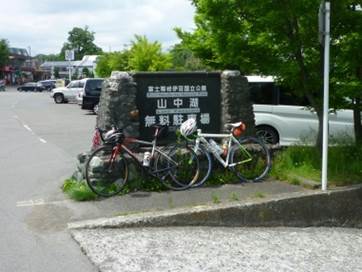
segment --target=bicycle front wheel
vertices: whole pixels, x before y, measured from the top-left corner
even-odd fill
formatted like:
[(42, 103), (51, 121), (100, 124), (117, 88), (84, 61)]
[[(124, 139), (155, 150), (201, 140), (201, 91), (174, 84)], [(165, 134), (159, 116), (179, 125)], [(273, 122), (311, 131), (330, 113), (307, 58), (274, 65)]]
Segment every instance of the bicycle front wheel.
[(160, 179), (167, 188), (174, 190), (183, 190), (187, 189), (191, 187), (197, 182), (199, 174), (199, 163), (198, 158), (196, 154), (190, 147), (184, 146), (175, 146), (164, 149), (163, 153), (159, 153), (156, 163), (155, 162), (156, 171), (164, 174), (159, 176)]
[(90, 156), (86, 164), (86, 169), (85, 174), (87, 183), (91, 190), (96, 194), (103, 197), (108, 197), (113, 196), (119, 193), (122, 189), (126, 183), (128, 178), (128, 166), (125, 158), (120, 154), (113, 156), (114, 148), (111, 146), (102, 146), (94, 151)]
[(271, 168), (271, 158), (269, 150), (265, 145), (265, 144), (258, 139), (253, 137), (245, 137), (240, 140), (240, 145), (234, 145), (231, 150), (230, 157), (230, 169), (234, 171), (241, 181), (248, 182), (256, 182), (260, 181), (266, 177)]

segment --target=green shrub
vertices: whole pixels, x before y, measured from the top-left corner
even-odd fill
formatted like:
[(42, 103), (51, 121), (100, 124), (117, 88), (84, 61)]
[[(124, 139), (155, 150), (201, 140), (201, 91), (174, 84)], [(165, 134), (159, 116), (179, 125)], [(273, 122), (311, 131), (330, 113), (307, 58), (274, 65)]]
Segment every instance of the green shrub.
[(80, 182), (73, 179), (69, 179), (65, 180), (63, 185), (62, 188), (63, 192), (67, 194), (70, 198), (78, 201), (82, 201), (93, 200), (97, 198), (97, 195), (93, 193), (84, 181)]
[[(322, 158), (316, 148), (304, 146), (293, 146), (278, 152), (274, 159), (271, 174), (271, 175), (277, 179), (290, 181), (292, 183), (296, 183), (297, 177), (301, 177), (317, 181), (320, 181), (321, 175), (321, 168)], [(362, 183), (362, 146), (347, 145), (331, 146), (328, 151), (328, 179), (331, 185), (344, 185), (358, 183)]]

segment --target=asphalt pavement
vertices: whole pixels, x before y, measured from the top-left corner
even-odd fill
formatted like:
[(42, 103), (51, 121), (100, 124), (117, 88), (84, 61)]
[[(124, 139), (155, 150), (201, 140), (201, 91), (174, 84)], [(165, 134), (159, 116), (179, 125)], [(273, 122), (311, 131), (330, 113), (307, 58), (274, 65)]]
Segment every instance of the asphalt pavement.
[[(63, 179), (68, 176), (74, 167), (75, 161), (75, 154), (81, 151), (89, 144), (95, 117), (81, 112), (77, 105), (55, 105), (47, 93), (19, 93), (7, 86), (7, 91), (0, 93), (0, 221), (1, 228), (0, 243), (0, 272), (15, 271), (97, 271), (80, 250), (65, 230), (66, 222), (71, 220), (72, 214), (64, 207), (52, 205), (38, 205), (47, 201), (61, 201), (65, 200), (60, 188)], [(54, 211), (58, 211), (56, 218), (52, 217)]]
[[(189, 191), (154, 193), (137, 192), (124, 196), (83, 203), (72, 201), (63, 194), (60, 188), (64, 180), (72, 174), (76, 166), (76, 155), (89, 149), (93, 130), (95, 125), (95, 115), (81, 109), (76, 104), (55, 104), (47, 93), (20, 93), (8, 87), (6, 92), (0, 94), (0, 223), (1, 227), (0, 244), (0, 271), (96, 271), (100, 269), (104, 271), (264, 271), (265, 266), (257, 266), (261, 269), (249, 270), (245, 269), (248, 258), (242, 258), (239, 269), (233, 270), (235, 257), (245, 254), (258, 264), (274, 249), (270, 247), (275, 239), (280, 242), (281, 249), (287, 253), (290, 239), (284, 244), (280, 237), (293, 237), (294, 233), (304, 235), (308, 241), (317, 231), (296, 231), (292, 229), (285, 229), (281, 232), (270, 230), (218, 229), (219, 228), (164, 229), (114, 230), (78, 232), (75, 236), (78, 242), (89, 255), (90, 259), (85, 256), (67, 231), (67, 223), (75, 221), (150, 211), (209, 204), (215, 205), (219, 202), (242, 201), (301, 191), (305, 189), (280, 182), (270, 181), (257, 184), (236, 185), (208, 188), (201, 188)], [(361, 257), (357, 251), (361, 252), (360, 233), (352, 230), (331, 230), (340, 241), (346, 238), (346, 244), (343, 250), (348, 250), (347, 242), (355, 240), (357, 244), (349, 247), (352, 257)], [(339, 257), (327, 251), (321, 251), (337, 262), (344, 260), (350, 264), (350, 270), (338, 271), (360, 271), (352, 260), (344, 253)], [(307, 262), (311, 255), (305, 245), (297, 240), (294, 253), (302, 255), (297, 261)], [(287, 263), (278, 271), (293, 271), (288, 258), (271, 259), (270, 264), (273, 260)], [(256, 250), (252, 241), (242, 240), (253, 236), (264, 239)], [(316, 235), (315, 252), (318, 242), (328, 237)], [(98, 250), (101, 250), (106, 259), (97, 260)], [(207, 265), (209, 258), (215, 259), (217, 266)], [(192, 253), (199, 247), (200, 254), (191, 259)], [(169, 255), (170, 247), (166, 244), (175, 245), (175, 252)], [(241, 251), (237, 251), (243, 242), (248, 245)], [(222, 247), (225, 240), (229, 240), (230, 246)], [(241, 254), (229, 255), (235, 251)], [(260, 254), (253, 257), (252, 252)], [(250, 269), (257, 267), (250, 264)], [(96, 240), (86, 238), (93, 236)], [(103, 246), (97, 248), (97, 243)], [(233, 240), (240, 236), (240, 240)]]

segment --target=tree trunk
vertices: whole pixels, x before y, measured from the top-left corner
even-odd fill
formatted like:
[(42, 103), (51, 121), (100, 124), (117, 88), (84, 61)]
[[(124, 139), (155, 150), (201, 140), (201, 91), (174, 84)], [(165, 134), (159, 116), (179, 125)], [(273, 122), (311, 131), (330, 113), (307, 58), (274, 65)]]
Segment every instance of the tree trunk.
[[(323, 110), (321, 109), (316, 109), (317, 116), (319, 121), (318, 131), (316, 143), (316, 147), (320, 154), (322, 154), (323, 142)], [(329, 131), (329, 128), (328, 129)]]
[(355, 138), (356, 144), (362, 144), (362, 130), (361, 115), (361, 111), (360, 109), (362, 105), (361, 104), (361, 100), (358, 98), (356, 98), (355, 101), (355, 106), (353, 110), (354, 124), (354, 128)]
[[(362, 103), (362, 99), (361, 95), (355, 98), (355, 106), (353, 110), (354, 123), (354, 127), (355, 137), (356, 144), (362, 144), (362, 132), (361, 113)], [(359, 78), (362, 82), (362, 67), (358, 67), (357, 72), (357, 78)]]

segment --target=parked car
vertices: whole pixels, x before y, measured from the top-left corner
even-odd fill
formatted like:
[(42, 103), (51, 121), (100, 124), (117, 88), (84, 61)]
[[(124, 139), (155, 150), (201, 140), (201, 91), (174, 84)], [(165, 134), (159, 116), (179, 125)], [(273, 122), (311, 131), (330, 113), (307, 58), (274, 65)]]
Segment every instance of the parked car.
[(76, 102), (76, 100), (78, 93), (82, 91), (84, 86), (84, 81), (82, 80), (74, 80), (76, 81), (71, 81), (66, 87), (62, 87), (54, 88), (51, 93), (51, 96), (57, 104), (62, 103), (72, 102)]
[[(274, 144), (279, 144), (282, 146), (286, 146), (298, 144), (314, 144), (318, 130), (318, 118), (315, 112), (311, 111), (307, 99), (295, 96), (291, 91), (276, 84), (272, 77), (247, 76), (250, 88), (250, 92), (255, 116), (256, 131), (258, 136), (263, 138), (267, 143)], [(338, 110), (329, 114), (329, 131), (330, 135), (336, 138), (340, 137), (353, 139), (354, 136), (353, 111), (347, 110)]]
[(102, 86), (104, 79), (100, 78), (90, 78), (86, 79), (83, 79), (84, 83), (82, 101), (81, 109), (93, 110), (97, 110), (98, 105), (102, 88)]
[(34, 91), (41, 92), (45, 90), (45, 88), (39, 83), (33, 82), (29, 82), (22, 85), (17, 88), (18, 91), (26, 91), (26, 92), (30, 91)]
[(47, 91), (50, 91), (56, 87), (55, 85), (56, 81), (57, 80), (41, 80), (43, 81), (38, 81), (38, 83), (42, 85)]
[(78, 105), (81, 106), (82, 106), (83, 98), (83, 90), (79, 92), (78, 93), (76, 99)]

